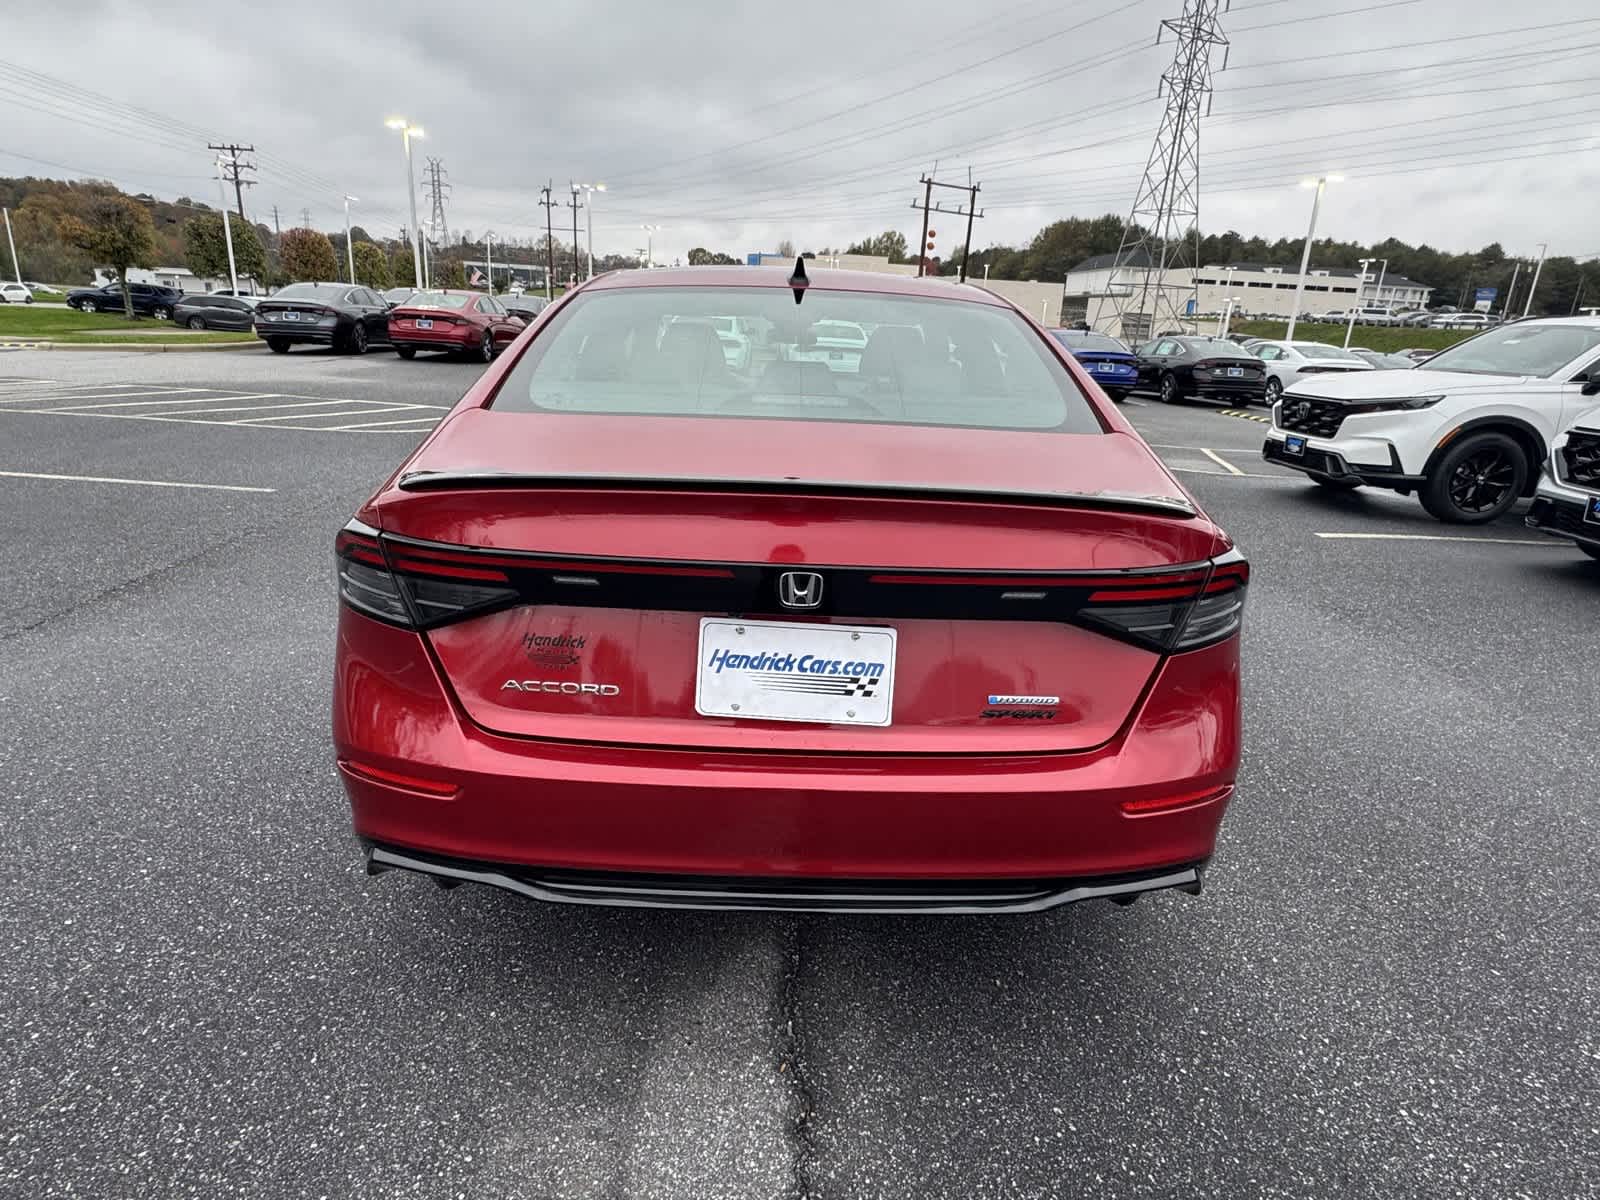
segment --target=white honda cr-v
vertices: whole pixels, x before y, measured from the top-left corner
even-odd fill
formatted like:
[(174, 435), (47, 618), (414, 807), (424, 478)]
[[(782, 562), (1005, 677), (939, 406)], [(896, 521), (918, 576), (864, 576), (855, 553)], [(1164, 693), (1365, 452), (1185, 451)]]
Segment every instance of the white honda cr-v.
[(1529, 319), (1495, 328), (1439, 353), (1417, 368), (1316, 377), (1289, 386), (1276, 406), (1262, 455), (1268, 462), (1302, 471), (1319, 484), (1331, 488), (1386, 487), (1407, 495), (1415, 490), (1427, 511), (1444, 522), (1481, 523), (1500, 517), (1519, 497), (1532, 495), (1554, 437), (1600, 396), (1600, 317)]
[(1571, 541), (1590, 558), (1600, 560), (1600, 408), (1595, 408), (1580, 417), (1554, 440), (1544, 476), (1539, 481), (1534, 501), (1525, 520), (1528, 526)]

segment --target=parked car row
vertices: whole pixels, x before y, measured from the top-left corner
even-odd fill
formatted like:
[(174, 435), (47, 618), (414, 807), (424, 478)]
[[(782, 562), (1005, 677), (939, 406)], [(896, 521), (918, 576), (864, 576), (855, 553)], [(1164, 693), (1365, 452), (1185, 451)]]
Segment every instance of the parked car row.
[(527, 324), (523, 317), (510, 313), (495, 296), (469, 291), (400, 289), (407, 293), (397, 304), (369, 288), (344, 284), (302, 283), (289, 285), (254, 305), (253, 329), (274, 353), (286, 353), (295, 345), (307, 344), (329, 347), (349, 353), (364, 354), (374, 345), (391, 345), (402, 358), (411, 359), (422, 349), (474, 356), (485, 363), (513, 340)]
[(1275, 405), (1262, 452), (1267, 461), (1300, 471), (1321, 487), (1344, 490), (1370, 485), (1417, 496), (1427, 511), (1441, 521), (1474, 524), (1496, 520), (1521, 498), (1536, 498), (1527, 520), (1533, 527), (1576, 541), (1588, 554), (1600, 556), (1600, 317), (1537, 318), (1499, 326), (1449, 348), (1407, 371), (1366, 370), (1301, 378), (1285, 387)]

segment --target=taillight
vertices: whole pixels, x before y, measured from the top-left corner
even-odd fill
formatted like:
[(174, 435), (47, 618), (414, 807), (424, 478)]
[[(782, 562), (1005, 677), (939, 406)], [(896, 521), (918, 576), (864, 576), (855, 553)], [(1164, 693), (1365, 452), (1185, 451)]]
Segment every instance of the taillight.
[(1211, 568), (1157, 576), (1144, 576), (1094, 590), (1079, 610), (1078, 619), (1109, 628), (1127, 638), (1163, 652), (1187, 651), (1220, 641), (1236, 633), (1241, 626), (1249, 572), (1248, 563), (1236, 551), (1217, 559)]
[(468, 554), (457, 554), (403, 545), (383, 546), (376, 530), (352, 520), (335, 539), (341, 599), (356, 610), (389, 623), (423, 630), (518, 601), (518, 593), (506, 572), (497, 565), (487, 565)]

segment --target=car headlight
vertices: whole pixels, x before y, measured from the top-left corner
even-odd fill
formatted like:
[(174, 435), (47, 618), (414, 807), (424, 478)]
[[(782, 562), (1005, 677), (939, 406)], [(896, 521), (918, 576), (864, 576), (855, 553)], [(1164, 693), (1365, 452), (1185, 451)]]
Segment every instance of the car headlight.
[(1387, 398), (1365, 401), (1347, 407), (1346, 415), (1369, 413), (1399, 411), (1415, 411), (1429, 408), (1444, 400), (1444, 395)]

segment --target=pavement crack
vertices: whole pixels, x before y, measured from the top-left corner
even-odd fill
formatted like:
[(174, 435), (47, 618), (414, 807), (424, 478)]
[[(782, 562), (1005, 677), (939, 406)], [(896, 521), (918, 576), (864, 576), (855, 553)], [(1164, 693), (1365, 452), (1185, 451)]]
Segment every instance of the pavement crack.
[(790, 1096), (790, 1118), (787, 1131), (792, 1164), (792, 1196), (797, 1200), (813, 1200), (812, 1172), (817, 1152), (814, 1125), (816, 1098), (806, 1058), (800, 992), (806, 938), (812, 924), (812, 918), (800, 917), (787, 930), (783, 944), (784, 966), (778, 996), (779, 1069)]

